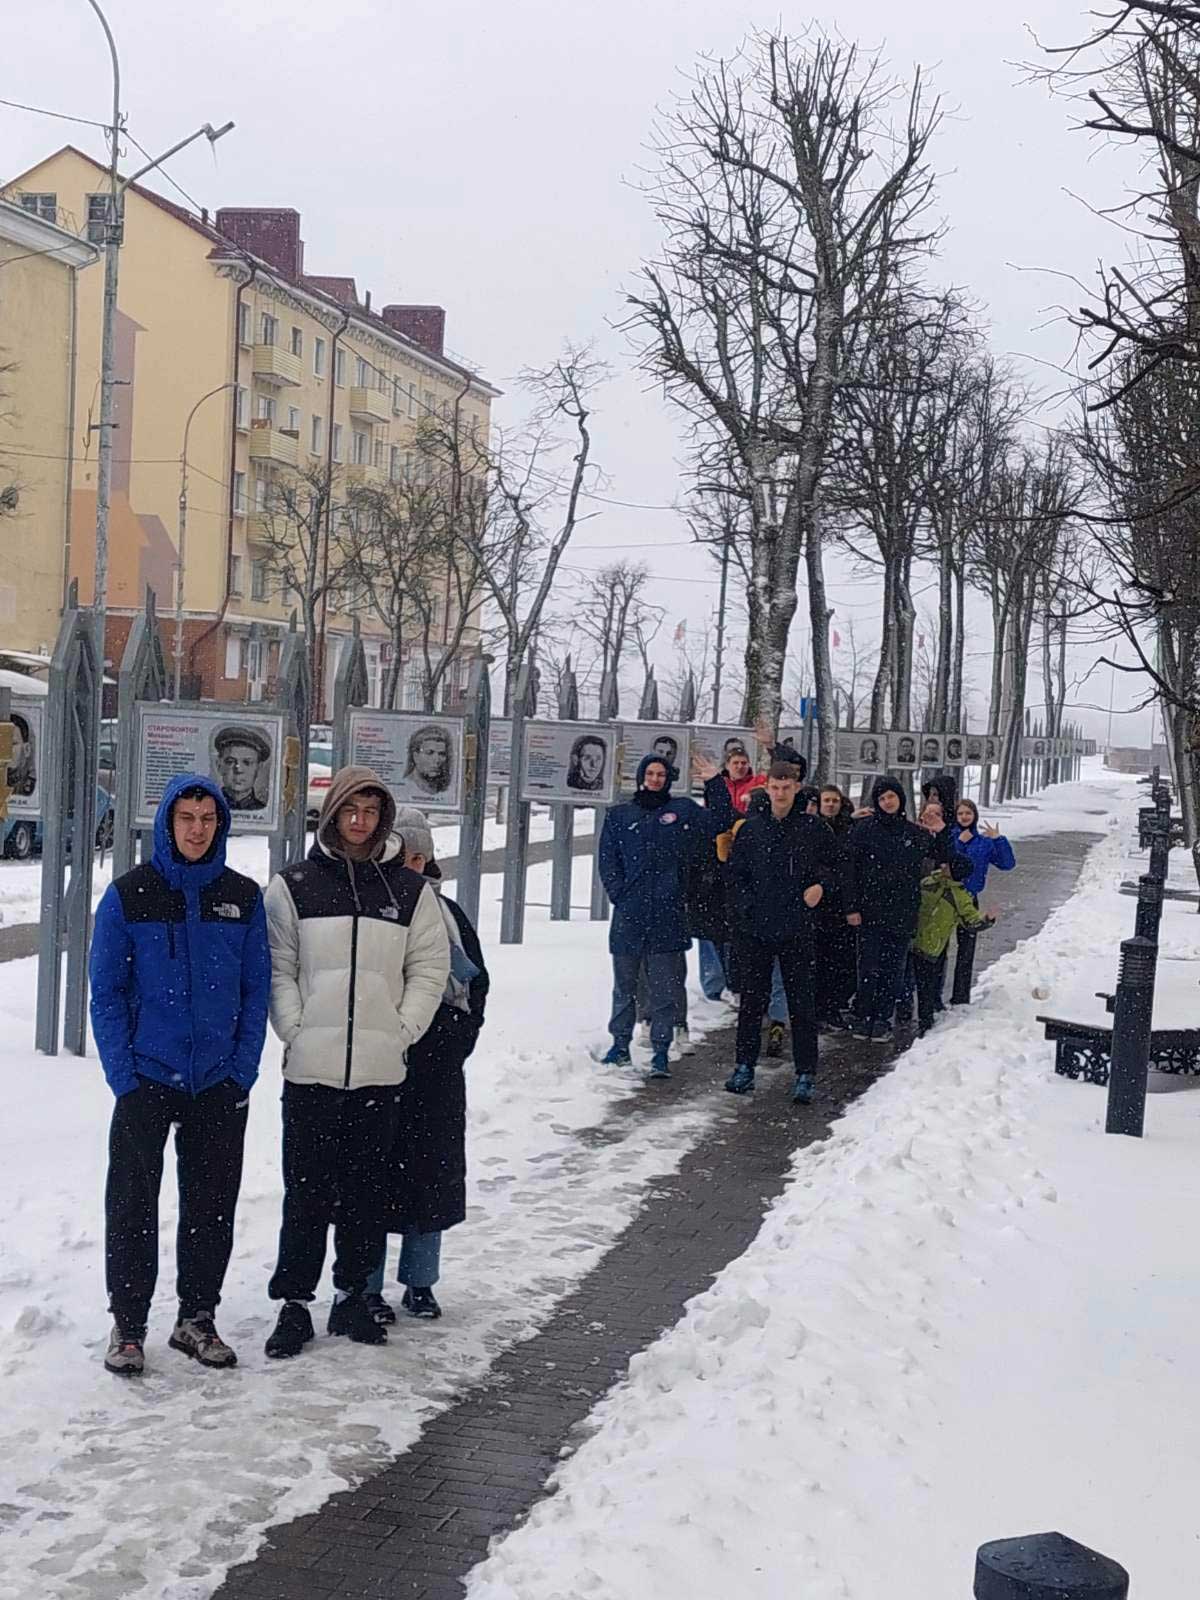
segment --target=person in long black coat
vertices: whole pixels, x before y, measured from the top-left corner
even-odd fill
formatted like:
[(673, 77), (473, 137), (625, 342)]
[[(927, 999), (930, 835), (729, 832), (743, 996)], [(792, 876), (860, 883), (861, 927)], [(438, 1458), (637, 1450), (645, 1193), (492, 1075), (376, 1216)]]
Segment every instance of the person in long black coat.
[[(405, 1286), (402, 1305), (411, 1316), (433, 1319), (442, 1315), (432, 1289), (440, 1275), (441, 1234), (464, 1220), (466, 1212), (466, 1090), (465, 1065), (475, 1047), (483, 1023), (490, 982), (476, 930), (461, 907), (439, 891), (439, 903), (448, 917), (452, 961), (451, 978), (429, 1031), (407, 1052), (407, 1072), (401, 1091), (399, 1128), (387, 1170), (387, 1230), (403, 1236), (396, 1279)], [(411, 807), (397, 813), (396, 829), (405, 843), (405, 864), (439, 886), (442, 873), (433, 857), (433, 838), (423, 815)], [(383, 1240), (377, 1270), (368, 1285), (368, 1301), (378, 1322), (394, 1323), (396, 1314), (382, 1294), (387, 1242)]]

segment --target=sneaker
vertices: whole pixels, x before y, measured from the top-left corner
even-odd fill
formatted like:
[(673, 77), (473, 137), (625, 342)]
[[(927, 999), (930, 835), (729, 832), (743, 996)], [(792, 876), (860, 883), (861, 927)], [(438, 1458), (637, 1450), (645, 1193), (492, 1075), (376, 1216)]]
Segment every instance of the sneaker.
[(886, 1024), (877, 1024), (871, 1028), (867, 1036), (871, 1043), (880, 1045), (892, 1043), (895, 1037), (893, 1029), (890, 1025)]
[(196, 1317), (178, 1320), (168, 1341), (169, 1347), (197, 1360), (204, 1366), (212, 1368), (231, 1368), (237, 1365), (237, 1354), (219, 1336), (211, 1313), (200, 1313)]
[(434, 1320), (438, 1319), (443, 1315), (440, 1306), (433, 1293), (432, 1289), (427, 1287), (406, 1287), (402, 1299), (403, 1308), (413, 1317)]
[(143, 1339), (125, 1332), (115, 1323), (111, 1331), (104, 1361), (105, 1369), (115, 1375), (127, 1378), (141, 1376), (144, 1370), (144, 1360)]
[(693, 1054), (695, 1050), (695, 1046), (690, 1037), (689, 1028), (685, 1025), (677, 1025), (674, 1032), (674, 1044), (681, 1056), (687, 1056)]
[(728, 1092), (740, 1095), (754, 1089), (755, 1069), (751, 1066), (739, 1063), (725, 1082), (724, 1087)]
[(856, 1039), (869, 1041), (872, 1037), (873, 1032), (871, 1024), (856, 1018), (850, 1024), (848, 1030), (851, 1036)]
[(793, 1103), (806, 1105), (811, 1103), (814, 1095), (814, 1084), (812, 1075), (807, 1073), (801, 1073), (796, 1075), (793, 1088), (792, 1097)]
[(600, 1065), (627, 1066), (632, 1065), (632, 1058), (628, 1047), (614, 1044), (600, 1059)]
[(282, 1359), (294, 1357), (300, 1353), (304, 1345), (316, 1336), (310, 1313), (306, 1305), (297, 1301), (285, 1301), (279, 1313), (276, 1326), (265, 1345), (265, 1353), (269, 1358)]
[(785, 1028), (783, 1022), (771, 1021), (768, 1028), (765, 1053), (768, 1058), (778, 1058), (783, 1055), (785, 1038)]
[(335, 1336), (346, 1336), (353, 1342), (368, 1344), (380, 1344), (388, 1342), (386, 1328), (376, 1321), (369, 1308), (364, 1294), (350, 1294), (345, 1298), (334, 1302), (331, 1308), (327, 1325), (328, 1334)]
[(666, 1079), (671, 1077), (668, 1052), (660, 1050), (653, 1054), (648, 1075), (650, 1079)]
[(364, 1297), (367, 1305), (376, 1322), (381, 1325), (388, 1326), (395, 1324), (397, 1319), (395, 1310), (382, 1294), (369, 1292)]

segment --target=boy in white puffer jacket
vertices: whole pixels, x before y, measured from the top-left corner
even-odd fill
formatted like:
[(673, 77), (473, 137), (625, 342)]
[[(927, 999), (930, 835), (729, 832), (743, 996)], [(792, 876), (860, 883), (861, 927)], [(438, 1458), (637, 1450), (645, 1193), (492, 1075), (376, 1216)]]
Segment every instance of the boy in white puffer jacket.
[(321, 1278), (329, 1224), (334, 1223), (334, 1301), (328, 1331), (370, 1344), (387, 1338), (365, 1304), (364, 1292), (385, 1234), (379, 1176), (395, 1136), (406, 1049), (425, 1033), (437, 1012), (450, 970), (449, 941), (432, 888), (405, 866), (391, 833), (396, 805), (382, 781), (368, 767), (346, 767), (333, 777), (308, 859), (279, 873), (267, 887), (266, 908), (272, 959), (270, 1022), (284, 1044), (283, 1145), (284, 1197), (278, 1261), (267, 1292), (284, 1303), (265, 1350), (269, 1357), (294, 1357), (315, 1334), (308, 1308)]

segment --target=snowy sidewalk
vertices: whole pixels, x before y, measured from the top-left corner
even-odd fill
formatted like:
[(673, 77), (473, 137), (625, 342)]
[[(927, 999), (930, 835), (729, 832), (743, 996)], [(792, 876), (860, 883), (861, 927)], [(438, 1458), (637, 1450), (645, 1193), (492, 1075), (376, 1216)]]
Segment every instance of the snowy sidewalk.
[[(257, 1560), (231, 1573), (217, 1600), (322, 1600), (369, 1594), (443, 1600), (462, 1595), (465, 1575), (485, 1553), (490, 1537), (501, 1534), (544, 1496), (546, 1480), (592, 1408), (682, 1314), (688, 1301), (756, 1240), (766, 1207), (785, 1185), (794, 1151), (824, 1139), (840, 1111), (892, 1067), (886, 1054), (841, 1037), (823, 1046), (818, 1100), (807, 1110), (790, 1105), (790, 1071), (765, 1062), (755, 1096), (736, 1101), (720, 1091), (730, 1065), (727, 1036), (677, 1069), (675, 1078), (623, 1103), (588, 1143), (619, 1154), (630, 1124), (651, 1124), (690, 1105), (706, 1108), (713, 1120), (673, 1173), (652, 1183), (632, 1223), (533, 1339), (501, 1353), (482, 1385), (427, 1423), (413, 1449), (351, 1493), (338, 1496), (317, 1513), (272, 1533)], [(1088, 841), (1085, 835), (1057, 833), (1022, 847), (1022, 867), (1005, 881), (1005, 898), (1014, 908), (980, 955), (981, 963), (1038, 928), (1051, 907), (1072, 893)], [(676, 1511), (699, 1467), (686, 1451), (662, 1469), (673, 1482), (661, 1488), (644, 1483), (639, 1525), (668, 1540), (674, 1536)], [(575, 1556), (542, 1575), (546, 1597), (608, 1592), (595, 1585), (592, 1562)], [(682, 1594), (682, 1588), (636, 1580), (621, 1595)], [(729, 1592), (696, 1583), (698, 1596)], [(510, 1593), (524, 1596), (523, 1580)]]

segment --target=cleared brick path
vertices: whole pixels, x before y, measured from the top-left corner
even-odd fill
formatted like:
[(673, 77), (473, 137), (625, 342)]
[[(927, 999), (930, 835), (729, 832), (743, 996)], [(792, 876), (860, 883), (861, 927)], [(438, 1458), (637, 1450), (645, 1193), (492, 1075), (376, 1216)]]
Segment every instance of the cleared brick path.
[[(486, 1381), (431, 1421), (411, 1450), (357, 1488), (332, 1497), (320, 1511), (277, 1528), (254, 1560), (230, 1571), (218, 1600), (459, 1600), (463, 1576), (485, 1555), (490, 1538), (511, 1528), (545, 1492), (545, 1482), (593, 1406), (625, 1373), (630, 1358), (678, 1320), (686, 1303), (754, 1240), (767, 1204), (782, 1190), (793, 1151), (823, 1137), (840, 1110), (894, 1064), (888, 1055), (842, 1038), (824, 1046), (818, 1096), (811, 1108), (791, 1107), (789, 1066), (763, 1062), (755, 1094), (735, 1101), (719, 1088), (730, 1067), (730, 1034), (725, 1032), (675, 1069), (676, 1077), (626, 1101), (592, 1137), (599, 1143), (616, 1143), (631, 1118), (655, 1115), (656, 1102), (712, 1096), (720, 1111), (715, 1127), (688, 1153), (675, 1176), (657, 1181), (634, 1220), (588, 1277), (563, 1301), (538, 1336), (500, 1355)], [(994, 881), (991, 898), (1006, 908), (997, 929), (979, 942), (980, 968), (1031, 935), (1074, 888), (1090, 836), (1058, 834), (1020, 844), (1016, 871)]]

